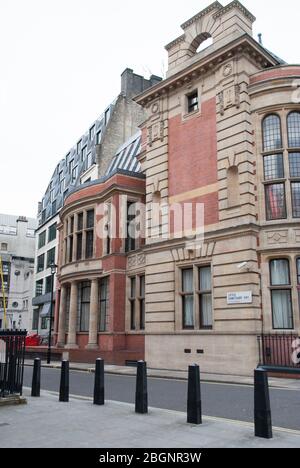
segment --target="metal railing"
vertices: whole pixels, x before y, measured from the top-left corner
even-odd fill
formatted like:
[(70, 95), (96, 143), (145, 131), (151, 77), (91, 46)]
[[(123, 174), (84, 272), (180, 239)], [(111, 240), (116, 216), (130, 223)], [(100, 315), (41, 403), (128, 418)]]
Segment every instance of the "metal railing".
[(258, 337), (259, 348), (260, 366), (269, 366), (285, 368), (289, 368), (300, 369), (300, 336), (293, 334), (287, 333), (285, 334), (265, 334)]
[(0, 399), (12, 395), (22, 395), (24, 368), (25, 346), (25, 340), (27, 335), (27, 331), (0, 331)]

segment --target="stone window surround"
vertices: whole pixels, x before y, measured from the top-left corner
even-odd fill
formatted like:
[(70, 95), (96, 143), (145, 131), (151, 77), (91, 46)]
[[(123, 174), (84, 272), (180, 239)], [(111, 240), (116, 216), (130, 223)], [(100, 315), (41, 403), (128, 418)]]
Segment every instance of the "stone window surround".
[[(199, 84), (194, 86), (190, 84), (182, 90), (181, 97), (180, 97), (182, 113), (182, 120), (185, 121), (190, 119), (201, 114), (202, 92), (202, 85), (200, 82)], [(188, 97), (197, 91), (198, 93), (198, 109), (192, 112), (189, 112), (188, 107)]]
[[(133, 272), (127, 276), (126, 281), (126, 333), (131, 334), (141, 334), (141, 335), (145, 334), (145, 330), (140, 329), (140, 312), (141, 300), (146, 298), (146, 292), (145, 294), (145, 298), (140, 297), (141, 283), (141, 277), (145, 276), (145, 290), (146, 288), (146, 275), (144, 270), (138, 270), (140, 271)], [(131, 327), (131, 304), (134, 300), (135, 306), (135, 331)], [(134, 277), (136, 280), (136, 293), (134, 298), (131, 297), (131, 281)], [(146, 318), (146, 312), (145, 314), (145, 320)], [(145, 327), (146, 329), (146, 322)]]
[[(64, 219), (63, 226), (63, 253), (62, 257), (63, 261), (63, 266), (72, 264), (84, 261), (87, 261), (95, 259), (95, 248), (96, 238), (95, 234), (96, 230), (96, 204), (91, 204), (84, 207), (79, 208), (69, 213), (67, 217)], [(90, 258), (86, 258), (86, 232), (90, 230), (87, 226), (87, 212), (93, 210), (95, 214), (94, 223), (94, 241), (93, 256)], [(77, 260), (77, 234), (83, 233), (82, 244), (82, 258), (79, 260)], [(78, 216), (83, 212), (83, 229), (80, 231), (78, 231)], [(73, 237), (72, 262), (68, 261), (70, 253), (70, 238), (73, 234)], [(72, 234), (71, 232), (70, 225), (70, 221), (73, 216), (74, 218), (74, 229)]]
[[(284, 253), (285, 252), (264, 256), (263, 261), (266, 267), (264, 271), (268, 274), (267, 279), (265, 276), (265, 283), (267, 287), (268, 291), (267, 298), (267, 302), (263, 299), (263, 311), (269, 311), (267, 321), (265, 316), (264, 323), (265, 333), (274, 333), (275, 331), (280, 333), (281, 331), (286, 332), (287, 330), (283, 329), (283, 330), (278, 329), (274, 330), (272, 320), (272, 309), (271, 290), (277, 288), (272, 286), (271, 285), (271, 279), (270, 264), (272, 260), (276, 260), (285, 259), (289, 261), (290, 274), (290, 278), (291, 284), (289, 288), (292, 294), (292, 303), (293, 315), (294, 329), (287, 331), (298, 333), (300, 324), (299, 311), (300, 313), (300, 295), (297, 289), (298, 285), (297, 272), (297, 259), (300, 258), (298, 254)], [(280, 287), (278, 289), (286, 289)]]
[[(287, 123), (288, 115), (293, 112), (300, 112), (300, 108), (298, 107), (283, 108), (262, 113), (260, 117), (260, 127), (261, 137), (257, 139), (259, 146), (259, 153), (261, 156), (258, 163), (258, 170), (264, 189), (262, 194), (264, 201), (262, 208), (263, 218), (268, 225), (271, 223), (277, 223), (280, 221), (295, 222), (298, 218), (293, 217), (292, 196), (292, 192), (291, 183), (300, 181), (300, 179), (291, 177), (290, 175), (289, 154), (293, 152), (300, 152), (300, 148), (289, 148), (288, 135), (288, 127)], [(269, 185), (276, 184), (278, 183), (283, 183), (285, 188), (286, 217), (282, 219), (267, 220), (266, 192), (265, 188)], [(265, 118), (270, 115), (277, 115), (281, 121), (281, 136), (283, 148), (269, 151), (264, 151), (263, 123)], [(272, 155), (273, 154), (283, 154), (284, 174), (284, 179), (265, 180), (264, 173), (264, 156)]]
[[(213, 266), (212, 259), (205, 259), (205, 260), (193, 263), (189, 262), (178, 263), (175, 268), (175, 325), (176, 331), (185, 334), (193, 334), (197, 333), (206, 334), (212, 334), (214, 331), (214, 298), (213, 275)], [(199, 283), (199, 269), (205, 267), (211, 267), (211, 282), (212, 286), (211, 290), (212, 298), (212, 321), (213, 325), (212, 328), (200, 328), (200, 293), (198, 285)], [(195, 325), (193, 329), (183, 329), (183, 319), (182, 293), (182, 271), (186, 269), (193, 269), (194, 273), (193, 277), (194, 285), (194, 321)]]

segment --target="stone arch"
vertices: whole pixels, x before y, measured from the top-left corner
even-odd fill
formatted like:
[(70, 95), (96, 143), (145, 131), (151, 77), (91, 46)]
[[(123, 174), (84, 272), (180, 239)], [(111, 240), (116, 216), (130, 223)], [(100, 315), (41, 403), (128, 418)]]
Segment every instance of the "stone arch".
[(199, 53), (199, 48), (207, 41), (210, 39), (214, 40), (213, 39), (213, 36), (209, 33), (206, 32), (199, 34), (192, 42), (190, 46), (190, 51), (192, 55), (195, 55), (198, 51)]

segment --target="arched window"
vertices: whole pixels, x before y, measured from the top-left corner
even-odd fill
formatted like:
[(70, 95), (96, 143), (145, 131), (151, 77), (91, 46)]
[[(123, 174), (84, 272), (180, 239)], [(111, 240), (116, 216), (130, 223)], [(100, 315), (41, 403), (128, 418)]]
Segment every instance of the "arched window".
[(300, 147), (300, 112), (293, 112), (288, 115), (287, 121), (288, 131), (288, 143), (290, 148), (299, 147)]
[(228, 170), (227, 176), (228, 180), (228, 206), (229, 208), (237, 206), (240, 204), (240, 198), (239, 177), (239, 171), (237, 166), (231, 166)]
[(280, 117), (274, 114), (273, 114), (266, 117), (263, 121), (263, 143), (264, 151), (268, 151), (280, 149), (282, 148), (281, 124)]
[(6, 243), (1, 243), (1, 251), (7, 251), (8, 249), (8, 244)]

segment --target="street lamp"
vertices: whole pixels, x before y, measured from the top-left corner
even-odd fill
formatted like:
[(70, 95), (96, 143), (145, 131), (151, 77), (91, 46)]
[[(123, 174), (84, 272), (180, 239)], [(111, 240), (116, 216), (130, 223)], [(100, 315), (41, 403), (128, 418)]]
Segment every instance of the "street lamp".
[(57, 269), (57, 265), (53, 263), (50, 265), (51, 271), (51, 278), (52, 276), (51, 285), (51, 295), (50, 314), (50, 319), (49, 332), (48, 345), (47, 360), (47, 364), (51, 364), (51, 351), (52, 331), (52, 325), (53, 309), (53, 305), (54, 285), (54, 279)]

